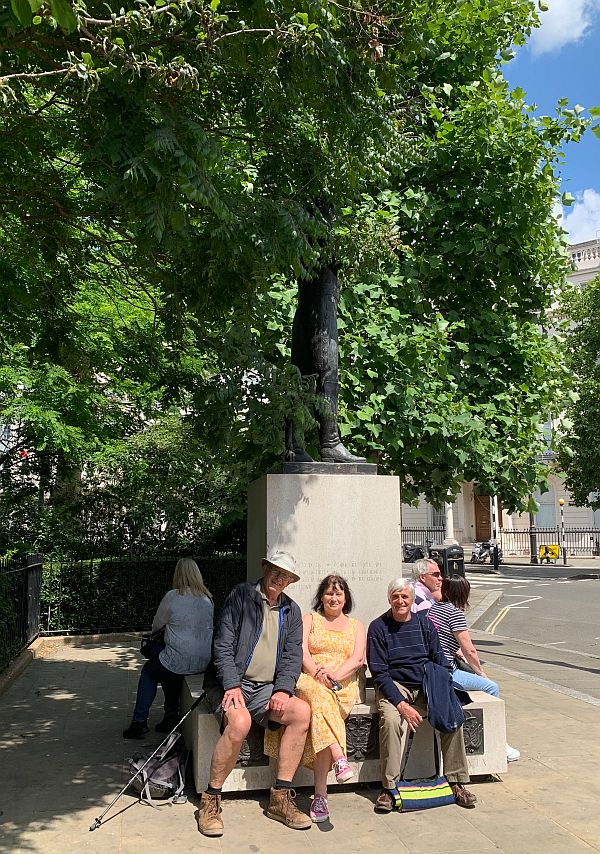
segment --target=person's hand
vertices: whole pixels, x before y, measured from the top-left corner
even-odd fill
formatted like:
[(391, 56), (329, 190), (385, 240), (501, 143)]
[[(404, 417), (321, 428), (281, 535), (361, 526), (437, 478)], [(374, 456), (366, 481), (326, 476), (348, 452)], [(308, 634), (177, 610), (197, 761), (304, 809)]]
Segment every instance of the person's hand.
[(227, 690), (225, 693), (221, 705), (222, 709), (226, 712), (232, 705), (235, 708), (245, 708), (245, 703), (240, 686)]
[(329, 669), (329, 668), (322, 666), (317, 669), (314, 677), (316, 681), (320, 682), (320, 683), (329, 687), (330, 683), (330, 679), (332, 679), (333, 675)]
[(406, 722), (413, 733), (416, 731), (423, 719), (419, 712), (412, 706), (405, 701), (402, 701), (398, 704), (397, 709)]
[(278, 692), (273, 693), (266, 707), (264, 707), (278, 715), (282, 715), (284, 713), (290, 698), (288, 694), (279, 690)]

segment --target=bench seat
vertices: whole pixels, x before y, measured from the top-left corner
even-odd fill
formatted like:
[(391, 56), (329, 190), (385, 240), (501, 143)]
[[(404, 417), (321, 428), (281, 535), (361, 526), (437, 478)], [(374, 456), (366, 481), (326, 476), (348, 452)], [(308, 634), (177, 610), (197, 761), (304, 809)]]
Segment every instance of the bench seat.
[[(507, 769), (505, 711), (504, 701), (483, 692), (471, 691), (473, 702), (465, 708), (466, 722), (463, 728), (470, 776), (504, 773)], [(364, 702), (355, 705), (347, 722), (347, 756), (355, 775), (351, 782), (376, 782), (380, 780), (380, 770), (378, 736), (378, 717), (373, 688), (366, 688)], [(250, 791), (267, 789), (274, 783), (276, 766), (263, 752), (263, 730), (254, 724), (242, 748), (237, 765), (226, 780), (223, 791)], [(194, 779), (197, 792), (203, 792), (208, 783), (209, 765), (213, 749), (219, 737), (219, 724), (204, 702), (184, 722), (183, 730), (186, 746), (192, 751)], [(431, 726), (425, 720), (417, 731), (405, 775), (409, 779), (431, 776), (434, 772)], [(186, 712), (202, 691), (203, 674), (185, 677), (182, 692), (182, 710)], [(294, 785), (299, 786), (313, 786), (313, 771), (300, 767), (294, 778)], [(338, 785), (331, 772), (328, 779), (328, 786)]]

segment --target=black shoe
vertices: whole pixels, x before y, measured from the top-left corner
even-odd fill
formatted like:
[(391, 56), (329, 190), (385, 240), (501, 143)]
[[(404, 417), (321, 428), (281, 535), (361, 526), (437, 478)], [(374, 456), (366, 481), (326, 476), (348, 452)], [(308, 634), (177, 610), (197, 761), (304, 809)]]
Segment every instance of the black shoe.
[(149, 729), (146, 721), (132, 721), (130, 725), (122, 734), (125, 739), (141, 739), (145, 734), (149, 732)]
[(169, 733), (176, 727), (180, 719), (178, 715), (166, 717), (160, 722), (155, 726), (155, 731), (161, 733)]
[(357, 464), (366, 462), (366, 458), (352, 455), (340, 441), (332, 447), (328, 446), (321, 447), (321, 462), (344, 463), (352, 463)]

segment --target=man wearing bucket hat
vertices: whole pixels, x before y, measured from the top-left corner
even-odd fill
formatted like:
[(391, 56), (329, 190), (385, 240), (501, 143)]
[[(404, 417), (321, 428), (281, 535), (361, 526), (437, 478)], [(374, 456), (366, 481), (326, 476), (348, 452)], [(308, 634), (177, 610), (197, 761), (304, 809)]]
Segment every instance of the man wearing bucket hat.
[(291, 783), (301, 758), (310, 721), (310, 706), (293, 694), (302, 666), (302, 622), (300, 608), (284, 592), (286, 587), (299, 579), (293, 557), (282, 550), (270, 550), (262, 562), (262, 578), (257, 582), (242, 582), (232, 590), (225, 603), (214, 634), (212, 667), (207, 671), (204, 684), (213, 710), (221, 724), (222, 734), (213, 752), (209, 785), (202, 795), (197, 818), (199, 830), (206, 836), (222, 836), (223, 830), (221, 811), (221, 789), (227, 777), (236, 764), (241, 746), (253, 721), (266, 728), (285, 727), (281, 740), (276, 784), (272, 789), (267, 816), (295, 829), (311, 828), (311, 819), (296, 807)]

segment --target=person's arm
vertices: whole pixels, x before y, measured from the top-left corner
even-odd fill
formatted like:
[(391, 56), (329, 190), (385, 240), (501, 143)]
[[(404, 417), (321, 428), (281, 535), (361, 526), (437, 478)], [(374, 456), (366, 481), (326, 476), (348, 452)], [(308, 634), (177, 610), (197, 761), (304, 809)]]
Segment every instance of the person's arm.
[(170, 605), (171, 596), (168, 593), (164, 596), (159, 605), (153, 620), (151, 632), (154, 633), (164, 628), (167, 624), (172, 615), (172, 609)]
[(432, 621), (423, 615), (417, 615), (423, 617), (421, 625), (424, 627), (426, 648), (429, 660), (446, 668), (451, 670), (451, 666), (443, 652), (440, 644), (438, 632)]
[(243, 604), (240, 590), (237, 586), (227, 597), (214, 633), (213, 646), (213, 661), (218, 678), (225, 692), (240, 686), (241, 682), (235, 663), (235, 652), (237, 645), (237, 639), (239, 631), (239, 625)]
[(468, 628), (467, 630), (455, 631), (454, 635), (459, 644), (463, 657), (471, 666), (477, 675), (487, 678), (482, 668), (480, 660), (469, 633)]
[(368, 665), (372, 675), (374, 684), (388, 701), (397, 707), (404, 699), (389, 673), (388, 656), (384, 624), (376, 620), (369, 627), (367, 638), (367, 657)]
[(302, 668), (303, 656), (303, 623), (299, 607), (294, 603), (292, 603), (288, 629), (283, 640), (275, 675), (273, 693), (284, 692), (290, 696), (294, 694), (296, 684)]
[(341, 681), (351, 676), (365, 663), (366, 635), (365, 627), (361, 622), (357, 620), (355, 630), (355, 639), (354, 648), (351, 656), (342, 663), (334, 672), (333, 677), (336, 681)]
[(303, 663), (302, 668), (304, 672), (314, 677), (318, 669), (318, 665), (315, 663), (309, 650), (309, 638), (312, 628), (312, 614), (305, 614), (302, 620), (303, 628)]

